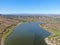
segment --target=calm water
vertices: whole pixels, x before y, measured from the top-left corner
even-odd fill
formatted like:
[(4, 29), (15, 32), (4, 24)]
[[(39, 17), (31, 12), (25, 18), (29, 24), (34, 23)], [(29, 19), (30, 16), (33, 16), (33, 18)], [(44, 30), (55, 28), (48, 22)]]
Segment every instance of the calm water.
[(50, 35), (50, 33), (40, 27), (39, 26), (40, 23), (39, 22), (36, 22), (32, 23), (28, 23), (22, 24), (16, 27), (13, 32), (7, 39), (5, 43), (5, 45), (47, 45), (44, 40), (44, 38), (45, 38)]

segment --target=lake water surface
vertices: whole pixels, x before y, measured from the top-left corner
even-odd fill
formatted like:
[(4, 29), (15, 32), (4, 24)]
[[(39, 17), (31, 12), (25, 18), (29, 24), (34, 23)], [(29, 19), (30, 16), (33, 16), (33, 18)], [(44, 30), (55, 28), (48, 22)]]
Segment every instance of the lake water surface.
[(15, 28), (13, 32), (6, 40), (5, 45), (47, 45), (44, 40), (46, 37), (50, 35), (51, 34), (39, 26), (40, 23), (38, 22), (33, 22), (31, 23), (25, 23), (20, 25)]

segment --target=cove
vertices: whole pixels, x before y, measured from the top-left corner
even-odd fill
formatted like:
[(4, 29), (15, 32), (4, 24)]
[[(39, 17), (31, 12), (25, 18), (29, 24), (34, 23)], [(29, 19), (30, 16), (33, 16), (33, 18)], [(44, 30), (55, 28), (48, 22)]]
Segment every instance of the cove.
[(47, 45), (44, 40), (44, 39), (50, 35), (51, 33), (48, 32), (44, 29), (39, 26), (40, 22), (30, 22), (32, 23), (27, 23), (21, 24), (15, 28), (14, 27), (14, 31), (10, 34), (6, 40), (4, 45)]

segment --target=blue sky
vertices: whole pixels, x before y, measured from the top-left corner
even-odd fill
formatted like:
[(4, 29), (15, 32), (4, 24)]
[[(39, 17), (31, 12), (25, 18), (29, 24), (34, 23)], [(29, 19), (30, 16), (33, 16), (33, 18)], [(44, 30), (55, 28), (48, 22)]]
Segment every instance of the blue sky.
[(60, 0), (0, 0), (0, 13), (5, 14), (22, 14), (20, 13), (24, 14), (22, 13), (26, 14), (24, 13), (29, 14), (60, 14)]

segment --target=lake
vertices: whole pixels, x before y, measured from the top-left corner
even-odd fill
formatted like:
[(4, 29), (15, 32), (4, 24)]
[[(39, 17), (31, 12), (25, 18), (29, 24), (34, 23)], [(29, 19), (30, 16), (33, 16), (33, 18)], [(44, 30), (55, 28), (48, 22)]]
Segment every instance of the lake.
[(40, 22), (33, 22), (29, 23), (25, 23), (20, 25), (15, 28), (14, 29), (14, 30), (8, 37), (5, 42), (5, 45), (47, 45), (44, 40), (44, 39), (50, 35), (51, 33), (48, 32), (44, 29), (39, 26)]

